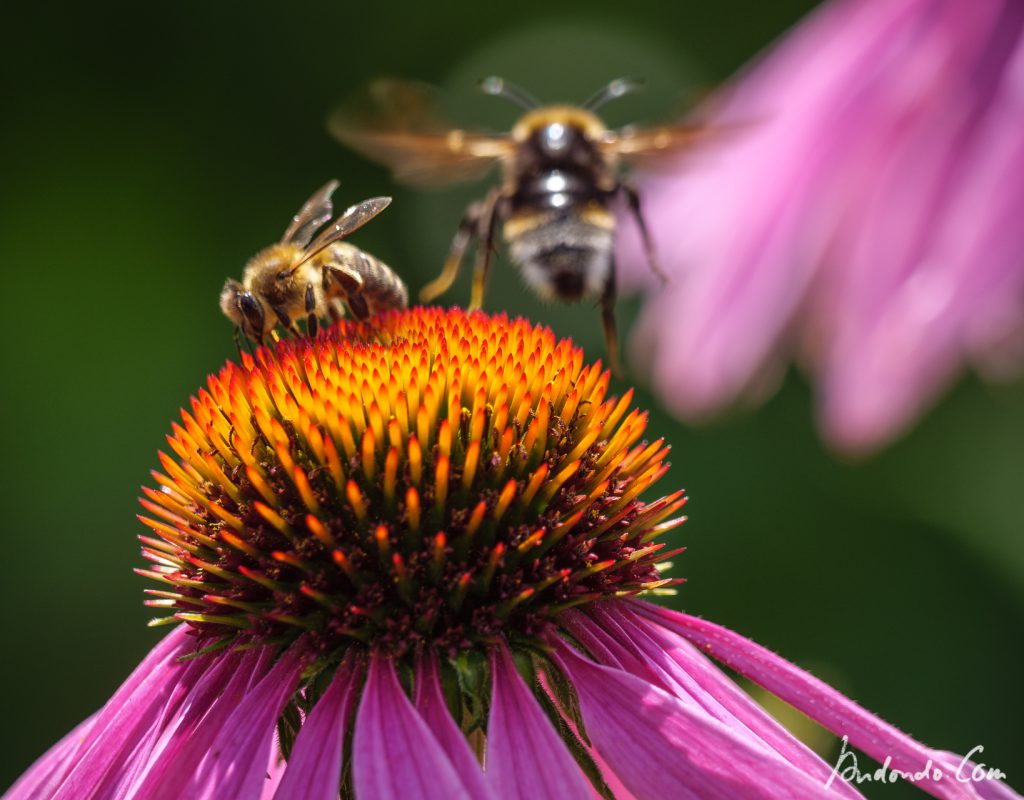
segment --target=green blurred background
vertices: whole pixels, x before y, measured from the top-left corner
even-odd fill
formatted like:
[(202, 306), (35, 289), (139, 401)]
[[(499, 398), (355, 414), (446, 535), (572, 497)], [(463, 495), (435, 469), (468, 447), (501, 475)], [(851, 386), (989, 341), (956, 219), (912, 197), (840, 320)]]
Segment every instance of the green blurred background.
[[(180, 405), (233, 351), (230, 327), (216, 306), (225, 276), (239, 276), (247, 256), (278, 238), (297, 205), (330, 176), (341, 177), (340, 204), (388, 191), (397, 202), (355, 240), (401, 271), (415, 290), (436, 273), (462, 209), (480, 186), (426, 196), (392, 185), (384, 173), (331, 143), (323, 126), (328, 110), (355, 88), (382, 72), (440, 84), (460, 121), (503, 128), (514, 120), (514, 108), (473, 92), (477, 78), (499, 72), (547, 99), (580, 100), (613, 76), (644, 75), (651, 90), (608, 107), (611, 124), (661, 119), (724, 78), (808, 11), (812, 2), (609, 0), (500, 3), (459, 0), (447, 3), (176, 4), (173, 15), (135, 4), (38, 4), (4, 12), (0, 230), (4, 298), (3, 441), (4, 640), (0, 782), (4, 787), (53, 741), (103, 702), (160, 635), (146, 628), (137, 548), (136, 497)], [(826, 451), (813, 433), (811, 392), (794, 374), (763, 409), (695, 431), (654, 410), (651, 429), (675, 444), (668, 485), (686, 485), (692, 498), (676, 572), (689, 578), (675, 602), (758, 640), (828, 678), (873, 710), (930, 744), (962, 753), (983, 744), (983, 762), (1001, 767), (1024, 788), (1024, 701), (1019, 685), (1024, 595), (1024, 446), (1024, 383), (992, 388), (967, 378), (903, 440), (870, 461), (846, 464)], [(542, 307), (526, 295), (512, 269), (498, 268), (489, 298), (575, 338), (596, 358), (602, 355), (596, 311)], [(906, 790), (870, 788), (869, 796), (910, 796)], [(463, 280), (446, 300), (465, 302), (469, 286)], [(627, 324), (638, 302), (626, 300), (620, 313)], [(657, 409), (643, 391), (639, 403)]]

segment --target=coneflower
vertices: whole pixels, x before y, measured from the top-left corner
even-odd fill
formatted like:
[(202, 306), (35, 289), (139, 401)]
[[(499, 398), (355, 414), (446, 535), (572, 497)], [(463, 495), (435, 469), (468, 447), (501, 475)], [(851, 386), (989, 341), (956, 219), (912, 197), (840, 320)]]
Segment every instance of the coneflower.
[(785, 661), (729, 631), (635, 598), (669, 586), (660, 536), (681, 522), (682, 491), (648, 502), (641, 498), (665, 473), (666, 444), (642, 441), (646, 417), (625, 397), (608, 397), (609, 373), (585, 363), (580, 348), (522, 320), (415, 308), (360, 324), (343, 323), (315, 340), (287, 340), (223, 368), (191, 402), (142, 501), (151, 535), (141, 536), (152, 605), (170, 613), (156, 622), (176, 625), (106, 704), (38, 761), (5, 796), (9, 798), (357, 798), (625, 798), (858, 796), (841, 780), (826, 788), (832, 770), (756, 705), (706, 658), (715, 656), (894, 768), (917, 773), (930, 761), (944, 776), (920, 785), (940, 798), (1011, 792), (993, 783), (963, 784), (953, 777), (954, 756), (924, 748)]

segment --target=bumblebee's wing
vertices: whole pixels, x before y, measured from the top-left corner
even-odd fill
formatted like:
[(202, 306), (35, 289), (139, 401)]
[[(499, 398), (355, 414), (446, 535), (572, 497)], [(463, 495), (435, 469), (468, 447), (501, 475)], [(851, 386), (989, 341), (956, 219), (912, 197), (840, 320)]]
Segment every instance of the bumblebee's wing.
[(329, 120), (330, 131), (340, 141), (366, 157), (389, 168), (396, 180), (421, 187), (440, 186), (482, 177), (496, 161), (512, 153), (513, 145), (508, 135), (466, 132), (446, 124), (437, 109), (436, 93), (431, 87), (416, 83), (391, 80), (378, 80), (370, 85), (363, 96), (336, 111)]
[(384, 133), (359, 131), (332, 126), (335, 136), (341, 141), (366, 157), (389, 168), (397, 181), (419, 187), (437, 187), (482, 178), (494, 163), (510, 151), (502, 140), (468, 134), (460, 130), (452, 130), (445, 134)]
[(311, 197), (306, 202), (293, 218), (282, 238), (281, 242), (285, 244), (293, 244), (303, 247), (309, 244), (317, 230), (332, 218), (333, 210), (331, 196), (340, 184), (337, 180), (331, 180), (323, 186)]
[(713, 132), (713, 127), (673, 125), (649, 128), (625, 128), (606, 132), (599, 143), (602, 150), (610, 155), (617, 155), (632, 163), (639, 163), (650, 157), (662, 157), (676, 153), (707, 139)]
[(375, 197), (363, 201), (349, 208), (328, 227), (323, 230), (308, 246), (300, 263), (304, 263), (327, 247), (336, 242), (343, 239), (357, 229), (361, 227), (385, 209), (393, 199), (389, 197)]

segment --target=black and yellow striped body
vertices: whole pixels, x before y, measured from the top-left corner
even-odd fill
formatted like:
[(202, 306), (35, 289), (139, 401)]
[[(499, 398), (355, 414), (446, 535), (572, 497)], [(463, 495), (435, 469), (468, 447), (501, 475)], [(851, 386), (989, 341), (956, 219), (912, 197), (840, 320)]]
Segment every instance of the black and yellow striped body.
[(527, 114), (512, 133), (518, 144), (516, 157), (507, 166), (503, 233), (512, 258), (519, 267), (527, 284), (544, 299), (569, 302), (601, 296), (613, 277), (614, 218), (609, 207), (617, 187), (613, 167), (594, 141), (604, 126), (593, 115), (574, 107), (552, 106)]

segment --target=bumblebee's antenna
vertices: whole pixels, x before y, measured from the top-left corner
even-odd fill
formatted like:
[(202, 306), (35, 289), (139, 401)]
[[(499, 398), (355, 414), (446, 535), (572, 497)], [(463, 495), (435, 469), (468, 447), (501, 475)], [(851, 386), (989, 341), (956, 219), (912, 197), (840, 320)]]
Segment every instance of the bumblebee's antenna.
[(490, 76), (480, 81), (480, 89), (486, 94), (504, 98), (529, 111), (541, 107), (540, 101), (524, 89), (497, 76)]
[(596, 110), (610, 101), (644, 89), (646, 85), (645, 80), (636, 78), (619, 78), (612, 81), (592, 95), (583, 105), (584, 109), (592, 111)]

